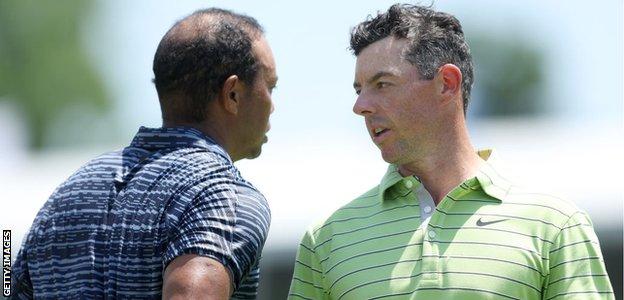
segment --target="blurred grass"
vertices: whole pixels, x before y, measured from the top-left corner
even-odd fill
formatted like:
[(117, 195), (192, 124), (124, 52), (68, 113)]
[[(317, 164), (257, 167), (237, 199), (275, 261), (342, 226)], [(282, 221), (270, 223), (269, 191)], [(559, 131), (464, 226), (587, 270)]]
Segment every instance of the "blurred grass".
[(553, 101), (545, 96), (544, 76), (544, 67), (545, 61), (544, 54), (531, 39), (519, 33), (506, 36), (494, 35), (478, 31), (468, 38), (475, 65), (475, 78), (473, 99), (481, 104), (471, 108), (470, 113), (482, 117), (534, 117), (548, 113)]
[(92, 64), (81, 42), (81, 26), (88, 17), (93, 1), (64, 0), (60, 1), (34, 1), (2, 0), (0, 4), (0, 101), (9, 101), (14, 102), (22, 114), (29, 132), (29, 147), (34, 150), (43, 149), (46, 134), (51, 125), (63, 112), (76, 105), (90, 107), (97, 111), (105, 111), (112, 106), (99, 75)]

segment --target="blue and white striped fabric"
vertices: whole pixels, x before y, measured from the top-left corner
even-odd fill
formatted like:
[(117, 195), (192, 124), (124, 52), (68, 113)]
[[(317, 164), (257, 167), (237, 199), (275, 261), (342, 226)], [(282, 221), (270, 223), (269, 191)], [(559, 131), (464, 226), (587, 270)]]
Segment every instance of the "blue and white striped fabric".
[(18, 255), (13, 272), (13, 295), (17, 298), (65, 299), (86, 298), (92, 299), (113, 298), (153, 299), (161, 298), (163, 272), (168, 263), (182, 254), (196, 254), (210, 257), (219, 261), (231, 271), (235, 289), (234, 298), (255, 298), (259, 279), (258, 263), (270, 222), (270, 212), (267, 201), (251, 184), (243, 179), (226, 152), (210, 138), (192, 128), (165, 128), (153, 129), (142, 127), (128, 148), (100, 156), (83, 166), (56, 190), (37, 215)]

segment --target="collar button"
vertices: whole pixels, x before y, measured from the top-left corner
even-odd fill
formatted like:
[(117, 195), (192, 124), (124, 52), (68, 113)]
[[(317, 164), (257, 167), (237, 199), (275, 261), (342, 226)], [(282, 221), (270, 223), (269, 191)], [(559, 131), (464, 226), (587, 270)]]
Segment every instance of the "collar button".
[(413, 185), (412, 181), (408, 180), (405, 180), (404, 183), (405, 187), (409, 189), (410, 189), (414, 186)]

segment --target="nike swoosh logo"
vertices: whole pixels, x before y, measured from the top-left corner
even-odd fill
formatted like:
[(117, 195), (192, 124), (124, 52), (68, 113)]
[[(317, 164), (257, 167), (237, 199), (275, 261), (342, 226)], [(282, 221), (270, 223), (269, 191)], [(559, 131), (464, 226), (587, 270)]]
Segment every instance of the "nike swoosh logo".
[(482, 221), (482, 218), (481, 218), (475, 223), (479, 226), (484, 226), (489, 225), (500, 222), (508, 220), (509, 219), (503, 219), (497, 220), (486, 222)]

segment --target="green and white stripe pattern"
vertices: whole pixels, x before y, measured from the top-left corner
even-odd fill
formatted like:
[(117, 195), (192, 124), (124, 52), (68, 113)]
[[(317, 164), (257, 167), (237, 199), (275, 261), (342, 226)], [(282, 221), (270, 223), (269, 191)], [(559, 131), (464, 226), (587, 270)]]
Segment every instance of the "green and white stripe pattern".
[(403, 178), (398, 172), (396, 166), (390, 166), (380, 185), (341, 208), (319, 224), (310, 228), (305, 234), (299, 247), (289, 295), (289, 299), (534, 299), (615, 299), (604, 264), (598, 241), (588, 215), (571, 203), (551, 196), (524, 191), (512, 185), (495, 172), (489, 149), (478, 153), (486, 161), (476, 177), (466, 181), (451, 191), (432, 212), (428, 224), (422, 224), (424, 199), (417, 199), (420, 182), (412, 176)]

